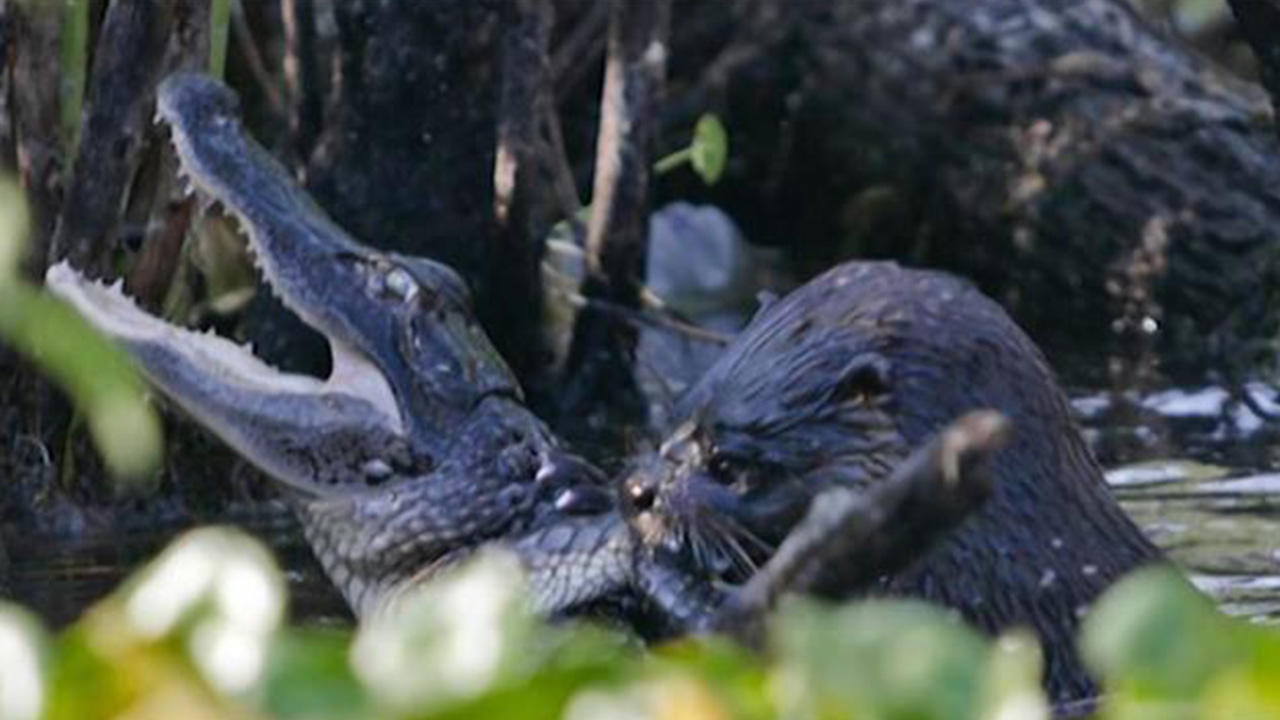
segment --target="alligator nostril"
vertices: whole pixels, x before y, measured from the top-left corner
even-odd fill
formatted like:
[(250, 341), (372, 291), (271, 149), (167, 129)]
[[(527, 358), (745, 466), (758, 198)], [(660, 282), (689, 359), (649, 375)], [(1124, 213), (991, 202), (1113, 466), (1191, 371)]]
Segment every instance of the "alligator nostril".
[(656, 489), (653, 483), (643, 479), (633, 480), (627, 482), (626, 494), (631, 506), (638, 511), (646, 511), (652, 508), (656, 499)]

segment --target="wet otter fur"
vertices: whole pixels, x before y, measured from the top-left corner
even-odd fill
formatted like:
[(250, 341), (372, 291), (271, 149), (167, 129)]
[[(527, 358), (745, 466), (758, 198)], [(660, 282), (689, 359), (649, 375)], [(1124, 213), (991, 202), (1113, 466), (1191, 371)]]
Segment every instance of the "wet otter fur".
[[(730, 582), (742, 581), (776, 547), (819, 491), (831, 485), (864, 486), (886, 476), (910, 448), (918, 447), (948, 422), (973, 409), (992, 408), (1011, 418), (1014, 436), (991, 464), (997, 481), (994, 497), (950, 536), (882, 585), (885, 592), (944, 603), (989, 632), (1020, 625), (1036, 630), (1046, 649), (1046, 683), (1054, 700), (1086, 697), (1094, 691), (1073, 650), (1078, 621), (1091, 602), (1120, 576), (1138, 565), (1161, 558), (1160, 553), (1118, 506), (1073, 419), (1068, 401), (1040, 351), (998, 305), (963, 280), (937, 272), (903, 268), (893, 263), (853, 262), (841, 265), (763, 309), (677, 407), (673, 429), (662, 446), (624, 481), (632, 528), (648, 548), (681, 554), (693, 566)], [(842, 598), (839, 565), (822, 577), (821, 593)]]

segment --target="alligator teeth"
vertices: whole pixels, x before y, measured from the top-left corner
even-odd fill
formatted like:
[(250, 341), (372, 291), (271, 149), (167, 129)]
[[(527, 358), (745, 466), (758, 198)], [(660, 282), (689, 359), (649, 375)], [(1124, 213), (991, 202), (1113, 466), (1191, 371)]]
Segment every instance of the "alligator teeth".
[(210, 210), (215, 204), (215, 200), (205, 195), (201, 194), (197, 197), (196, 218), (197, 222), (205, 218), (208, 214)]

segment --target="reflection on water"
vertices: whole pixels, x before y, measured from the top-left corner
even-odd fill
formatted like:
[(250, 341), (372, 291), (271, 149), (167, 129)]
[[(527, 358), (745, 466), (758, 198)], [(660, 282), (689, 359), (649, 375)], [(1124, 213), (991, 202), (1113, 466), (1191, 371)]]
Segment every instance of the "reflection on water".
[[(1271, 456), (1280, 428), (1263, 420), (1223, 389), (1170, 390), (1144, 397), (1077, 392), (1074, 402), (1092, 445), (1108, 471), (1108, 478), (1125, 508), (1160, 546), (1185, 568), (1198, 586), (1218, 599), (1225, 611), (1267, 621), (1280, 621), (1280, 473), (1260, 469), (1280, 466)], [(7, 534), (12, 596), (40, 612), (50, 623), (60, 626), (76, 616), (87, 604), (110, 591), (128, 570), (149, 558), (192, 521), (150, 519), (126, 521), (72, 541), (65, 538)], [(200, 520), (243, 526), (273, 548), (289, 579), (292, 617), (309, 621), (347, 621), (348, 614), (311, 555), (295, 520), (281, 503), (235, 509), (224, 517)], [(1268, 390), (1254, 386), (1255, 402), (1267, 410), (1277, 406)]]
[[(38, 612), (51, 626), (59, 627), (75, 619), (84, 607), (111, 591), (131, 569), (155, 556), (176, 534), (196, 523), (193, 519), (137, 519), (125, 519), (113, 527), (89, 532), (74, 540), (61, 536), (24, 535), (4, 537), (10, 564), (9, 582), (14, 599)], [(303, 539), (299, 525), (281, 503), (268, 503), (250, 507), (234, 508), (225, 515), (198, 523), (214, 522), (242, 527), (271, 547), (286, 576), (290, 591), (291, 616), (313, 622), (345, 621), (349, 616), (341, 599), (327, 581)]]
[[(1276, 467), (1272, 455), (1280, 428), (1256, 414), (1241, 397), (1218, 387), (1167, 390), (1146, 396), (1082, 394), (1074, 400), (1098, 456), (1109, 469), (1108, 479), (1124, 507), (1162, 548), (1184, 567), (1197, 586), (1214, 596), (1226, 612), (1265, 621), (1280, 621), (1280, 474), (1262, 468)], [(1273, 390), (1253, 383), (1242, 390), (1251, 394), (1252, 403), (1268, 415), (1278, 410)]]

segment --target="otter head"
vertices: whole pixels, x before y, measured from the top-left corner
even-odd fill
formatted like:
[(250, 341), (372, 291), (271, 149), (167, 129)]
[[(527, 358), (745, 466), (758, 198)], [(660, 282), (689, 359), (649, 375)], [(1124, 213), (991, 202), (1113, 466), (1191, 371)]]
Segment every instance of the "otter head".
[(823, 315), (827, 307), (795, 294), (763, 311), (682, 401), (674, 416), (677, 423), (658, 450), (636, 464), (623, 482), (623, 493), (629, 521), (642, 546), (656, 553), (681, 556), (699, 570), (731, 583), (743, 580), (764, 561), (803, 516), (814, 496), (832, 485), (860, 486), (885, 476), (907, 452), (894, 420), (892, 391), (893, 369), (885, 354), (850, 331), (846, 323)]

